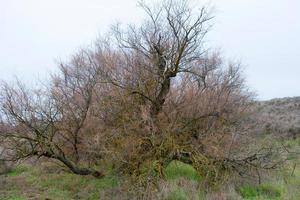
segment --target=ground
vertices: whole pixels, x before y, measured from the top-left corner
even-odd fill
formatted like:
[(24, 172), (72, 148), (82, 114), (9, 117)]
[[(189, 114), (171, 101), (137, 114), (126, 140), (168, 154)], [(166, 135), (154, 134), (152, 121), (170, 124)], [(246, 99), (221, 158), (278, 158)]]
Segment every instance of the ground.
[[(53, 166), (48, 169), (44, 163), (42, 166), (30, 166), (26, 164), (21, 164), (9, 173), (0, 176), (0, 200), (6, 200), (49, 199), (57, 200), (80, 199), (135, 199), (134, 194), (124, 190), (124, 186), (129, 183), (116, 176), (109, 174), (103, 179), (98, 179), (88, 176), (81, 176), (75, 175), (58, 167), (54, 170)], [(158, 190), (151, 191), (146, 189), (143, 199), (164, 199), (168, 200), (203, 199), (214, 199), (218, 200), (227, 199), (255, 199), (259, 200), (276, 199), (287, 199), (296, 200), (300, 199), (300, 165), (296, 158), (291, 158), (291, 160), (284, 168), (271, 172), (269, 179), (260, 184), (245, 184), (242, 186), (235, 186), (229, 183), (214, 191), (204, 193), (199, 184), (201, 182), (201, 178), (191, 166), (178, 162), (171, 163), (165, 171), (166, 179), (158, 182)], [(296, 163), (295, 171), (293, 169)]]

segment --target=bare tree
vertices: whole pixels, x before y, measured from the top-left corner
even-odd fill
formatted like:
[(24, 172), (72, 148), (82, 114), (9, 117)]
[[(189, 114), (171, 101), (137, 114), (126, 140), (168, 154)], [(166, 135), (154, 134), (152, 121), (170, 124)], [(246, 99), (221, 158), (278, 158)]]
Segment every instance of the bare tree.
[(105, 40), (98, 40), (92, 48), (80, 50), (69, 62), (60, 64), (60, 73), (52, 77), (51, 83), (46, 89), (30, 90), (20, 83), (15, 86), (2, 85), (1, 96), (1, 111), (5, 125), (0, 134), (8, 152), (14, 160), (35, 156), (52, 158), (60, 161), (77, 174), (103, 176), (103, 174), (90, 167), (80, 167), (86, 164), (87, 158), (93, 158), (97, 164), (100, 158), (112, 163), (119, 172), (140, 176), (155, 171), (162, 177), (164, 167), (174, 159), (191, 164), (201, 174), (216, 181), (221, 175), (233, 170), (243, 173), (251, 168), (274, 168), (279, 162), (273, 156), (278, 149), (262, 148), (255, 152), (243, 151), (243, 145), (254, 141), (248, 135), (251, 128), (245, 121), (253, 95), (248, 90), (242, 75), (240, 63), (232, 62), (226, 63), (219, 53), (205, 48), (204, 39), (210, 28), (212, 17), (208, 8), (204, 6), (198, 9), (190, 6), (187, 0), (167, 0), (157, 7), (150, 7), (143, 3), (139, 3), (148, 17), (140, 27), (130, 26), (123, 30), (120, 25), (113, 28), (113, 37)]
[[(209, 171), (212, 169), (224, 171), (250, 166), (265, 168), (266, 165), (258, 165), (269, 156), (270, 166), (273, 153), (263, 153), (266, 157), (253, 153), (245, 154), (241, 157), (234, 159), (234, 150), (242, 148), (242, 137), (247, 134), (249, 127), (241, 125), (243, 117), (246, 116), (253, 94), (249, 92), (241, 75), (241, 64), (232, 62), (225, 63), (223, 58), (217, 53), (205, 50), (204, 39), (210, 28), (212, 18), (208, 8), (204, 6), (198, 10), (189, 7), (188, 1), (169, 1), (164, 1), (162, 6), (152, 8), (143, 3), (139, 3), (149, 17), (140, 27), (130, 26), (123, 30), (119, 24), (112, 29), (116, 40), (116, 45), (120, 48), (116, 61), (111, 62), (112, 67), (106, 80), (116, 88), (123, 97), (113, 96), (128, 107), (119, 112), (118, 118), (126, 122), (126, 126), (120, 125), (116, 126), (115, 130), (120, 129), (119, 141), (125, 145), (120, 150), (121, 157), (119, 160), (126, 164), (119, 168), (135, 172), (144, 162), (158, 162), (158, 171), (163, 175), (162, 169), (172, 160), (177, 159), (191, 164), (205, 176), (209, 174), (222, 174), (217, 171)], [(128, 121), (127, 116), (141, 116), (138, 118), (131, 117)], [(128, 141), (124, 138), (128, 136)]]
[(203, 40), (210, 27), (209, 22), (212, 18), (209, 13), (207, 8), (203, 7), (197, 12), (190, 8), (187, 1), (164, 1), (164, 5), (155, 10), (142, 3), (139, 5), (144, 9), (150, 20), (146, 20), (142, 26), (138, 28), (130, 25), (127, 30), (123, 31), (116, 25), (114, 31), (118, 44), (122, 49), (125, 57), (137, 56), (139, 61), (134, 63), (134, 65), (139, 64), (139, 70), (147, 71), (151, 75), (153, 83), (151, 88), (146, 84), (150, 81), (140, 82), (142, 86), (140, 90), (133, 89), (132, 93), (140, 96), (150, 103), (150, 114), (152, 118), (156, 118), (161, 111), (171, 87), (171, 80), (181, 73), (191, 73), (204, 81), (206, 75), (198, 73), (194, 68), (202, 68), (202, 66), (197, 64), (202, 60), (202, 56), (205, 51), (203, 48)]
[(84, 53), (82, 52), (75, 56), (68, 68), (62, 64), (61, 69), (62, 75), (55, 76), (54, 81), (54, 85), (49, 89), (28, 90), (25, 86), (18, 82), (16, 86), (10, 86), (7, 84), (2, 84), (1, 103), (1, 112), (4, 116), (4, 121), (7, 128), (1, 131), (0, 137), (5, 138), (5, 146), (9, 154), (7, 159), (16, 160), (25, 159), (33, 156), (42, 157), (46, 157), (58, 160), (68, 167), (75, 174), (87, 175), (91, 174), (100, 178), (103, 174), (91, 168), (80, 167), (78, 163), (80, 158), (79, 145), (82, 140), (81, 134), (89, 113), (92, 101), (93, 90), (96, 84), (96, 78), (98, 75), (98, 71), (91, 67), (91, 63), (85, 63), (86, 59), (83, 59)]

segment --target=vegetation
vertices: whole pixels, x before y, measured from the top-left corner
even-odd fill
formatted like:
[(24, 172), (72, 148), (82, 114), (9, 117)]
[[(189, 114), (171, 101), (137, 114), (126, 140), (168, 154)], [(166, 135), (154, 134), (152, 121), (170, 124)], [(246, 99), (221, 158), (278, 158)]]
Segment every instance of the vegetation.
[(197, 172), (191, 165), (185, 164), (181, 162), (175, 161), (173, 161), (166, 167), (165, 172), (166, 178), (169, 180), (176, 179), (180, 177), (184, 177), (190, 180), (199, 181), (201, 181), (201, 178)]
[[(272, 125), (262, 124), (263, 120), (256, 116), (259, 110), (264, 110), (254, 100), (254, 95), (247, 87), (243, 78), (240, 63), (225, 60), (218, 52), (209, 50), (203, 42), (211, 27), (212, 16), (208, 7), (193, 8), (185, 1), (168, 0), (154, 6), (139, 3), (140, 7), (145, 11), (147, 17), (140, 26), (131, 25), (125, 28), (119, 25), (114, 26), (108, 38), (97, 40), (92, 47), (81, 49), (69, 61), (60, 63), (58, 73), (53, 75), (49, 84), (42, 84), (30, 89), (20, 82), (1, 84), (0, 107), (0, 164), (7, 166), (7, 163), (27, 163), (12, 170), (4, 170), (3, 198), (7, 199), (20, 198), (81, 199), (175, 199), (266, 198), (280, 198), (293, 188), (290, 183), (297, 185), (298, 169), (298, 151), (299, 143), (279, 139)], [(271, 185), (268, 179), (274, 177), (275, 171), (285, 173), (286, 169), (290, 174), (284, 174), (277, 180), (283, 180), (285, 184)], [(297, 138), (297, 127), (290, 130), (295, 141)], [(223, 186), (230, 186), (232, 193), (218, 193), (227, 190)], [(46, 166), (32, 168), (37, 162)], [(26, 182), (28, 188), (22, 189), (22, 182)], [(241, 187), (236, 186), (237, 181), (243, 183)]]
[(1, 183), (0, 199), (27, 199), (31, 198), (46, 199), (46, 198), (53, 199), (99, 199), (100, 193), (104, 189), (117, 187), (119, 183), (118, 177), (111, 176), (107, 176), (102, 179), (96, 179), (91, 177), (81, 176), (77, 176), (73, 174), (66, 172), (60, 172), (56, 171), (50, 172), (45, 173), (41, 168), (33, 168), (32, 170), (30, 166), (20, 166), (15, 169), (11, 172), (7, 174), (4, 178), (5, 183)]
[[(65, 170), (58, 166), (48, 162), (44, 162), (40, 167), (36, 166), (32, 169), (32, 164), (23, 164), (17, 167), (11, 172), (5, 175), (0, 176), (0, 199), (8, 200), (17, 199), (29, 199), (33, 198), (44, 199), (124, 199), (138, 199), (136, 191), (130, 191), (127, 178), (114, 175), (109, 168), (105, 169), (107, 176), (101, 179), (96, 179), (91, 176), (81, 176), (75, 175)], [(277, 199), (284, 199), (295, 200), (299, 199), (300, 195), (299, 189), (300, 185), (300, 165), (296, 167), (293, 175), (290, 174), (293, 170), (293, 165), (288, 165), (284, 168), (271, 172), (261, 184), (248, 182), (243, 185), (236, 184), (236, 179), (245, 180), (238, 177), (233, 177), (222, 187), (216, 190), (210, 191), (206, 191), (198, 177), (194, 170), (189, 166), (185, 164), (176, 162), (169, 165), (166, 170), (167, 179), (159, 181), (157, 190), (152, 190), (144, 189), (147, 193), (144, 199), (193, 199), (197, 200), (208, 199), (254, 199), (258, 200)]]

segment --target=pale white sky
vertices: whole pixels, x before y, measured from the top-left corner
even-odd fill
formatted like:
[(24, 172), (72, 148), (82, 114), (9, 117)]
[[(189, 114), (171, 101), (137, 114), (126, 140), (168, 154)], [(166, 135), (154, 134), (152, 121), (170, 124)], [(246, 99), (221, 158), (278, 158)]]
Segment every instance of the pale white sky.
[[(137, 9), (137, 0), (0, 0), (0, 80), (10, 80), (16, 75), (22, 80), (30, 82), (38, 77), (42, 79), (52, 72), (56, 70), (55, 60), (60, 59), (65, 60), (80, 47), (88, 45), (96, 38), (99, 33), (104, 33), (109, 29), (109, 25), (116, 22), (129, 23), (139, 22), (143, 15), (140, 9)], [(215, 26), (207, 39), (211, 46), (221, 48), (223, 53), (228, 57), (242, 61), (245, 66), (245, 73), (250, 87), (258, 93), (260, 99), (266, 99), (289, 96), (300, 96), (300, 0), (210, 0), (211, 4), (215, 6)], [(193, 0), (201, 4), (201, 0)]]

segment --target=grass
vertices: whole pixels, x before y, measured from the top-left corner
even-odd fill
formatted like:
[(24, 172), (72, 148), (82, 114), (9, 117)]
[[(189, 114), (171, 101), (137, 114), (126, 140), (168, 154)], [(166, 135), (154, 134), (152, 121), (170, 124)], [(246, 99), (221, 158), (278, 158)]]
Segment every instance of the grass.
[(183, 177), (189, 180), (200, 182), (201, 180), (201, 178), (195, 169), (190, 165), (177, 161), (172, 161), (167, 167), (165, 170), (165, 173), (167, 180), (172, 180), (177, 179), (181, 177)]
[(13, 169), (6, 174), (8, 176), (12, 177), (17, 176), (21, 174), (27, 170), (27, 167), (25, 166), (18, 166), (18, 167)]
[[(53, 166), (49, 166), (48, 170), (41, 167), (29, 167), (25, 165), (21, 165), (4, 175), (0, 175), (0, 200), (50, 199), (60, 200), (77, 199), (85, 199), (89, 200), (104, 199), (122, 199), (126, 194), (122, 193), (120, 189), (128, 188), (129, 182), (119, 177), (115, 176), (109, 168), (106, 171), (107, 176), (101, 179), (97, 179), (89, 176), (80, 176), (64, 171), (53, 170)], [(167, 180), (161, 180), (160, 190), (151, 193), (158, 193), (159, 199), (172, 200), (185, 200), (216, 199), (238, 199), (261, 200), (277, 200), (281, 199), (296, 200), (300, 200), (300, 163), (298, 155), (293, 155), (283, 169), (279, 169), (271, 174), (268, 180), (259, 185), (248, 185), (238, 188), (232, 187), (232, 192), (227, 189), (222, 189), (221, 191), (205, 194), (201, 189), (201, 177), (192, 166), (178, 161), (171, 162), (164, 171)], [(288, 143), (291, 147), (299, 148), (298, 142), (292, 141)]]
[(187, 200), (189, 199), (187, 193), (181, 189), (174, 191), (170, 193), (166, 199), (167, 200)]
[(183, 177), (180, 178), (171, 180), (164, 181), (163, 183), (159, 184), (161, 188), (159, 192), (160, 194), (160, 198), (156, 198), (154, 199), (174, 200), (200, 200), (204, 199), (204, 194), (198, 186), (197, 182), (189, 180)]
[[(112, 175), (108, 175), (104, 178), (98, 179), (88, 176), (80, 176), (66, 172), (57, 173), (53, 173), (45, 172), (41, 169), (24, 167), (25, 166), (20, 166), (5, 175), (5, 187), (3, 193), (0, 188), (0, 200), (27, 199), (31, 198), (42, 199), (47, 199), (45, 198), (61, 200), (74, 199), (99, 199), (103, 190), (107, 189), (111, 189), (119, 186), (119, 179)], [(0, 187), (1, 189), (1, 182)]]
[(261, 184), (263, 185), (253, 186), (245, 186), (240, 188), (239, 191), (239, 192), (244, 199), (279, 199), (277, 200), (281, 199), (282, 192), (282, 188), (279, 187), (281, 186), (278, 186), (270, 184)]
[[(104, 199), (112, 199), (115, 194), (113, 189), (122, 186), (122, 180), (112, 174), (108, 174), (105, 178), (97, 179), (87, 176), (80, 176), (65, 172), (48, 172), (38, 168), (31, 168), (24, 166), (20, 166), (0, 178), (0, 200), (47, 199), (45, 198), (61, 200), (76, 199), (88, 199), (92, 200), (101, 199), (102, 192), (109, 191), (110, 196)], [(237, 191), (241, 199), (256, 200), (279, 200), (281, 199), (296, 200), (300, 199), (300, 165), (296, 167), (292, 177), (291, 172), (293, 165), (286, 166), (285, 170), (279, 170), (274, 174), (269, 182), (265, 182), (260, 185), (248, 185), (238, 188)], [(172, 163), (165, 169), (166, 179), (163, 186), (164, 194), (162, 199), (169, 200), (196, 200), (205, 199), (203, 194), (197, 184), (201, 178), (193, 168), (189, 165), (177, 161)], [(1, 178), (4, 177), (7, 185), (1, 190)], [(222, 195), (230, 196), (229, 191), (221, 191)]]
[[(265, 182), (260, 185), (249, 185), (238, 188), (238, 192), (244, 199), (267, 200), (271, 199), (278, 200), (284, 199), (289, 200), (300, 200), (300, 165), (299, 158), (294, 157), (292, 161), (291, 159), (282, 169), (279, 169), (271, 174), (270, 180)], [(296, 166), (294, 170), (295, 163)]]
[(166, 200), (188, 200), (193, 199), (198, 200), (203, 199), (203, 194), (198, 186), (202, 179), (195, 169), (190, 165), (183, 163), (179, 161), (172, 161), (167, 167), (164, 171), (166, 179), (166, 183), (168, 190)]
[[(48, 172), (42, 168), (36, 167), (31, 168), (24, 166), (19, 166), (4, 177), (9, 184), (4, 189), (6, 193), (2, 193), (0, 188), (0, 200), (25, 199), (35, 198), (38, 199), (46, 199), (46, 198), (59, 200), (78, 199), (101, 199), (101, 194), (111, 190), (114, 188), (118, 188), (122, 183), (120, 179), (112, 174), (109, 174), (101, 179), (95, 179), (94, 177), (86, 176), (80, 176), (65, 172)], [(164, 197), (168, 200), (200, 199), (201, 194), (198, 189), (197, 184), (201, 179), (193, 167), (189, 165), (180, 162), (174, 161), (165, 169), (167, 191)], [(113, 190), (110, 195), (114, 196)]]
[(0, 199), (3, 200), (26, 200), (28, 199), (22, 196), (23, 195), (18, 194), (18, 191), (11, 191), (4, 193), (0, 193)]

